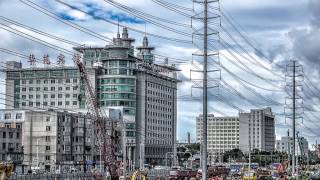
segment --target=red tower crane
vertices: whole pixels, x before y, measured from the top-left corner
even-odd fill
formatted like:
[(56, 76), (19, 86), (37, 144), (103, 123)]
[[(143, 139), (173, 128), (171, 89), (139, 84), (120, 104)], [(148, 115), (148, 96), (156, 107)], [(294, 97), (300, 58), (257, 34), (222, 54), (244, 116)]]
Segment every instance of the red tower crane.
[(115, 150), (115, 134), (113, 126), (114, 122), (110, 120), (104, 115), (102, 111), (99, 107), (97, 101), (96, 93), (93, 89), (85, 67), (81, 60), (81, 56), (79, 54), (75, 54), (73, 58), (74, 63), (76, 64), (80, 72), (80, 76), (84, 86), (85, 92), (85, 96), (87, 103), (88, 108), (92, 115), (92, 118), (94, 123), (95, 131), (94, 131), (100, 146), (102, 159), (104, 161), (104, 165), (108, 167), (108, 170), (112, 179), (116, 178), (118, 176), (117, 171), (116, 159)]

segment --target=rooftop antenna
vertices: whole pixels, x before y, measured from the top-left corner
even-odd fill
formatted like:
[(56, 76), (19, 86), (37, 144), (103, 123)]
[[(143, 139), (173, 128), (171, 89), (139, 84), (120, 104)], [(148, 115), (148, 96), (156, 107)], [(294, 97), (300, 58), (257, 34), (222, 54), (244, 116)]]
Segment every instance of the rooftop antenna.
[(120, 38), (120, 34), (119, 25), (120, 27), (119, 22), (120, 24), (119, 15), (118, 17), (118, 27), (117, 38)]
[(147, 34), (146, 31), (146, 22), (145, 24), (145, 38)]

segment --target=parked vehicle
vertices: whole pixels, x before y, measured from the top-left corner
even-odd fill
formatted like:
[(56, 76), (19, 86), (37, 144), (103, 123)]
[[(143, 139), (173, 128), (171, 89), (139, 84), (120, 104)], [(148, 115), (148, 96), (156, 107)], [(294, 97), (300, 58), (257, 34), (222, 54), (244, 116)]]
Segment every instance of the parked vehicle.
[(243, 173), (243, 175), (242, 179), (245, 180), (257, 180), (257, 176), (255, 172), (253, 171), (247, 171)]
[(197, 171), (193, 171), (192, 169), (184, 169), (174, 168), (170, 170), (169, 175), (169, 179), (172, 180), (180, 179), (182, 180), (186, 178), (195, 178), (197, 174)]
[[(219, 177), (223, 177), (225, 179), (228, 175), (230, 171), (230, 168), (225, 167), (227, 166), (220, 165), (216, 165), (214, 166), (210, 166), (208, 167), (207, 174), (208, 178)], [(197, 173), (197, 179), (201, 179), (202, 177), (202, 171), (200, 168)]]

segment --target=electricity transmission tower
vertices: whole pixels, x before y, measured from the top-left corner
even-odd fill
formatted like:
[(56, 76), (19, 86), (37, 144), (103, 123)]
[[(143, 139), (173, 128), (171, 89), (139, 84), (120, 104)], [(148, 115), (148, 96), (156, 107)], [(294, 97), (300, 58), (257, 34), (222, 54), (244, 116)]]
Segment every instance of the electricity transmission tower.
[(285, 91), (286, 89), (287, 96), (285, 100), (285, 118), (287, 119), (291, 119), (292, 121), (292, 135), (293, 147), (291, 152), (292, 156), (292, 173), (293, 175), (296, 171), (296, 121), (303, 118), (303, 102), (302, 93), (303, 89), (302, 85), (303, 81), (303, 68), (301, 64), (300, 65), (298, 61), (292, 60), (287, 64), (286, 69), (286, 86)]
[[(197, 47), (197, 51), (193, 53), (193, 61), (202, 62), (203, 64), (203, 70), (191, 70), (191, 72), (197, 72), (203, 74), (201, 78), (191, 80), (194, 84), (193, 88), (203, 88), (203, 112), (202, 143), (202, 156), (201, 160), (202, 166), (202, 179), (206, 180), (207, 176), (207, 126), (208, 104), (208, 88), (213, 88), (218, 86), (216, 82), (218, 80), (214, 80), (208, 78), (208, 73), (213, 72), (221, 72), (219, 69), (208, 70), (208, 60), (219, 61), (219, 55), (218, 51), (210, 48), (210, 44), (219, 42), (220, 39), (218, 30), (221, 25), (220, 7), (219, 0), (193, 0), (193, 8), (194, 14), (191, 19), (191, 25), (193, 30), (192, 39), (193, 44)], [(218, 78), (220, 80), (220, 73)]]

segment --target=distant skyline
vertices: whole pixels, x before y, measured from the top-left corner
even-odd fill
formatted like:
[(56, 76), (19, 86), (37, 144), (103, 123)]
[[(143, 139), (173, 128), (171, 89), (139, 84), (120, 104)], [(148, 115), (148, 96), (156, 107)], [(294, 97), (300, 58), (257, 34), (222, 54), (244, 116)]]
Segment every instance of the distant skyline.
[[(245, 59), (255, 59), (265, 66), (271, 69), (277, 74), (286, 75), (274, 63), (284, 66), (289, 59), (295, 58), (303, 64), (305, 73), (319, 89), (320, 57), (320, 0), (237, 0), (221, 0), (221, 10), (233, 20), (238, 28), (266, 57), (262, 56), (258, 51), (250, 47), (246, 42), (230, 25), (222, 15), (222, 28), (218, 29), (221, 33), (222, 39), (229, 43), (230, 47), (224, 47), (215, 43), (221, 54), (220, 59), (221, 64), (233, 73), (245, 80), (259, 86), (273, 91), (264, 90), (248, 85), (246, 85), (265, 97), (280, 103), (284, 103), (285, 92), (277, 92), (285, 85), (282, 79)], [(129, 27), (129, 36), (136, 39), (135, 46), (141, 45), (144, 34), (133, 32), (130, 27), (145, 32), (163, 36), (191, 41), (191, 37), (175, 33), (156, 26), (145, 20), (127, 13), (101, 0), (69, 0), (63, 1), (87, 12), (92, 16), (79, 12), (54, 1), (34, 0), (34, 2), (58, 14), (60, 18), (71, 21), (109, 38), (115, 37), (117, 30), (117, 26), (102, 21), (95, 17), (100, 17)], [(191, 132), (191, 137), (195, 140), (195, 129), (196, 117), (202, 113), (201, 90), (192, 88), (192, 95), (199, 98), (190, 98), (191, 94), (190, 69), (196, 69), (195, 65), (201, 67), (201, 61), (191, 65), (192, 53), (197, 50), (195, 45), (164, 40), (153, 36), (148, 36), (150, 45), (155, 47), (156, 54), (185, 60), (185, 64), (169, 58), (169, 63), (177, 63), (177, 67), (181, 70), (179, 77), (182, 81), (178, 87), (178, 140), (187, 139), (187, 132)], [(81, 44), (103, 46), (108, 43), (70, 27), (41, 13), (18, 1), (0, 0), (0, 15), (46, 32)], [(248, 99), (259, 105), (259, 107), (254, 106), (245, 100), (228, 92), (226, 88), (209, 89), (210, 101), (208, 112), (218, 116), (222, 115), (209, 108), (212, 107), (229, 116), (237, 116), (239, 111), (218, 101), (216, 95), (248, 112), (251, 108), (258, 108), (271, 106), (274, 113), (281, 114), (284, 110), (283, 106), (272, 105), (257, 96), (244, 87), (222, 68), (215, 65), (215, 68), (221, 68), (222, 79)], [(59, 52), (0, 29), (0, 47), (26, 54), (34, 53), (38, 59), (47, 53), (54, 62)], [(122, 0), (117, 0), (117, 2), (160, 18), (176, 22), (180, 24), (190, 25), (191, 19), (160, 6), (151, 0), (138, 0), (134, 1)], [(297, 128), (308, 141), (311, 146), (320, 135), (308, 131), (305, 126), (317, 133), (319, 128), (305, 119)], [(291, 121), (276, 115), (276, 129), (277, 139), (286, 135), (287, 128), (291, 128)], [(239, 62), (235, 61), (230, 48), (234, 49), (240, 62), (264, 78), (274, 80), (270, 83), (238, 68)], [(320, 97), (315, 89), (311, 99), (305, 99), (304, 104), (315, 109), (319, 108)], [(1, 64), (10, 60), (23, 61), (24, 67), (29, 66), (25, 60), (0, 52)], [(170, 24), (159, 21), (160, 23), (175, 29), (191, 34), (193, 30), (189, 27)], [(73, 46), (37, 35), (35, 36), (52, 43), (71, 50)], [(181, 0), (168, 1), (187, 8), (193, 8), (191, 1)], [(228, 36), (223, 29), (227, 29), (239, 44), (245, 47), (248, 53), (243, 52)], [(71, 57), (66, 55), (67, 65), (73, 65)], [(0, 90), (4, 92), (4, 85), (0, 83)], [(192, 11), (184, 10), (186, 14), (192, 15)], [(319, 119), (312, 119), (317, 125)], [(4, 73), (0, 73), (0, 77), (5, 78)], [(195, 73), (192, 78), (201, 76)], [(27, 33), (35, 35), (27, 31), (22, 30)], [(215, 63), (211, 61), (211, 66)]]

